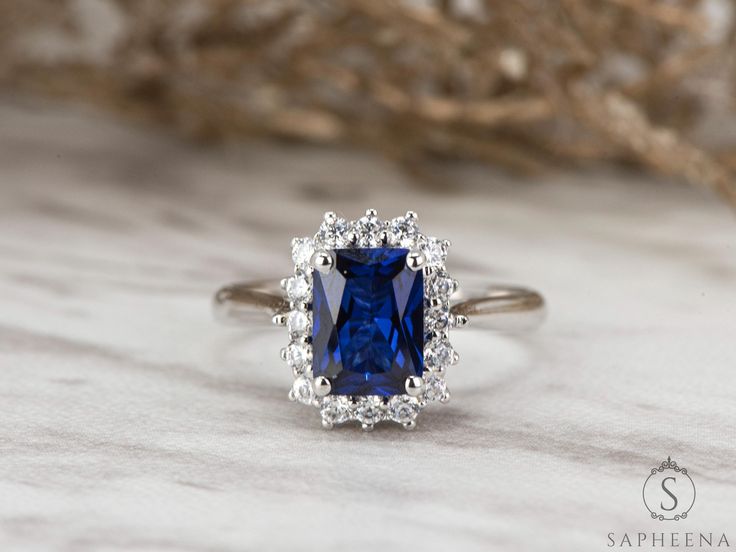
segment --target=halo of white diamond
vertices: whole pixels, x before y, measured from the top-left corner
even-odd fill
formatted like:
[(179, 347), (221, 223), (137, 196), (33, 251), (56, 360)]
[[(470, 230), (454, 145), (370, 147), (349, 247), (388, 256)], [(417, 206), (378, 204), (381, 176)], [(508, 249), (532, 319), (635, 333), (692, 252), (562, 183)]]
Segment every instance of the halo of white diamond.
[[(289, 310), (285, 313), (290, 342), (282, 351), (282, 357), (292, 370), (294, 381), (289, 396), (291, 400), (318, 407), (325, 428), (355, 420), (365, 429), (371, 429), (379, 421), (390, 420), (411, 429), (420, 411), (433, 401), (447, 402), (449, 395), (445, 380), (445, 369), (457, 362), (458, 357), (451, 344), (449, 335), (453, 319), (450, 312), (450, 298), (457, 288), (457, 282), (448, 275), (445, 264), (450, 245), (448, 241), (426, 236), (419, 231), (416, 214), (411, 212), (388, 221), (381, 221), (373, 210), (368, 210), (365, 216), (353, 221), (348, 221), (331, 213), (326, 213), (323, 221), (314, 237), (295, 238), (292, 242), (293, 275), (283, 281), (284, 296), (289, 302)], [(328, 251), (347, 247), (386, 247), (418, 249), (425, 255), (424, 280), (425, 324), (424, 369), (424, 390), (420, 396), (414, 397), (404, 394), (387, 397), (372, 396), (358, 397), (331, 395), (321, 398), (316, 396), (313, 385), (311, 336), (313, 288), (311, 258), (315, 251), (324, 250)]]

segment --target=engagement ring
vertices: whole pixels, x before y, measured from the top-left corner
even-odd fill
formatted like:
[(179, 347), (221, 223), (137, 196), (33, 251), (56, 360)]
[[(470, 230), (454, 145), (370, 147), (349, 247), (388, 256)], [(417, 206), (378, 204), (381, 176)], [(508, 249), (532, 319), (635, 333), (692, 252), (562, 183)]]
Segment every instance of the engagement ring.
[(380, 221), (375, 210), (369, 209), (361, 219), (349, 222), (329, 211), (315, 236), (292, 239), (293, 275), (278, 282), (247, 282), (230, 285), (217, 292), (214, 302), (217, 318), (226, 321), (252, 322), (254, 317), (270, 313), (274, 324), (288, 329), (288, 344), (281, 351), (281, 358), (291, 368), (294, 379), (288, 398), (319, 409), (324, 428), (356, 420), (367, 431), (380, 421), (393, 421), (411, 430), (420, 411), (431, 402), (446, 403), (451, 397), (445, 381), (446, 368), (456, 364), (459, 358), (450, 341), (450, 331), (468, 326), (497, 329), (531, 327), (543, 320), (544, 300), (537, 292), (521, 287), (485, 287), (475, 294), (460, 291), (459, 283), (448, 274), (445, 264), (450, 242), (421, 234), (414, 211), (390, 221)]

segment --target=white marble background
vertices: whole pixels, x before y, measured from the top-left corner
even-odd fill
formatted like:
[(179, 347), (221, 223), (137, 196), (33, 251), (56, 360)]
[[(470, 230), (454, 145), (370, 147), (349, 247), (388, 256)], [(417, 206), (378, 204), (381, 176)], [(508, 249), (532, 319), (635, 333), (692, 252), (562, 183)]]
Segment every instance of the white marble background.
[[(482, 550), (605, 550), (608, 532), (666, 531), (725, 532), (736, 547), (736, 229), (733, 212), (710, 197), (672, 183), (615, 172), (536, 178), (522, 183), (469, 166), (443, 170), (454, 194), (429, 193), (413, 186), (384, 161), (361, 154), (296, 147), (235, 146), (209, 151), (98, 116), (5, 102), (0, 109), (0, 550), (5, 551)], [(386, 425), (367, 435), (354, 427), (323, 431), (316, 412), (285, 400), (292, 376), (278, 357), (284, 330), (249, 331), (216, 326), (210, 316), (210, 294), (219, 284), (238, 278), (287, 274), (289, 239), (313, 231), (326, 208), (354, 217), (370, 206), (389, 217), (416, 209), (426, 231), (454, 241), (449, 263), (458, 277), (482, 271), (492, 280), (535, 285), (548, 297), (551, 312), (543, 330), (522, 338), (456, 332), (462, 363), (448, 374), (454, 401), (425, 410), (414, 433)], [(699, 493), (689, 519), (676, 523), (651, 522), (640, 497), (647, 471), (669, 455), (689, 469)]]

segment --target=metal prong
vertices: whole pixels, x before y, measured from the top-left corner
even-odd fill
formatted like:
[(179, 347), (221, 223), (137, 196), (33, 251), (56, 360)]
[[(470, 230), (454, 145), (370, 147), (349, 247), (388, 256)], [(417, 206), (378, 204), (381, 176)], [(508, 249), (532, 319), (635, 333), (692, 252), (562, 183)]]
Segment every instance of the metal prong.
[(411, 250), (407, 255), (406, 259), (406, 263), (408, 268), (413, 271), (417, 271), (421, 269), (426, 263), (426, 257), (421, 251), (417, 250)]
[(323, 418), (322, 423), (323, 428), (328, 429), (333, 429), (334, 425), (330, 422), (324, 419)]
[(385, 230), (383, 230), (378, 233), (378, 241), (380, 245), (385, 246), (389, 245), (390, 241), (391, 241), (390, 236), (390, 234)]
[(366, 210), (365, 215), (368, 217), (372, 218), (377, 217), (378, 212), (376, 211), (378, 210), (370, 208)]
[(455, 315), (454, 319), (453, 320), (453, 327), (456, 328), (460, 329), (465, 327), (469, 324), (469, 320), (468, 316), (460, 314), (461, 315)]
[(296, 397), (294, 393), (293, 389), (289, 391), (288, 396), (289, 400), (293, 402), (296, 401)]
[(374, 429), (374, 425), (372, 424), (362, 423), (361, 426), (363, 430), (368, 432), (373, 430)]
[(280, 353), (280, 358), (284, 361), (286, 361), (287, 357), (287, 348), (281, 348)]
[(338, 218), (336, 213), (332, 211), (328, 211), (327, 213), (326, 211), (323, 218), (326, 223), (331, 224), (335, 224)]
[(444, 300), (438, 297), (432, 297), (429, 301), (429, 306), (432, 308), (439, 308), (443, 306), (445, 302), (444, 301)]
[(278, 313), (272, 316), (272, 323), (277, 326), (286, 326), (287, 320), (287, 315), (283, 313)]
[(331, 390), (331, 383), (328, 379), (323, 376), (316, 376), (313, 381), (313, 385), (316, 395), (320, 397), (326, 396)]
[(352, 230), (347, 233), (346, 237), (348, 244), (352, 246), (356, 246), (358, 242), (359, 238), (359, 234), (353, 230)]
[(424, 266), (422, 270), (425, 277), (428, 277), (432, 275), (435, 271), (434, 267), (428, 266)]
[(441, 398), (440, 397), (440, 402), (444, 404), (448, 403), (450, 401), (451, 395), (449, 391), (449, 390), (446, 389), (443, 394)]
[(412, 211), (407, 211), (405, 217), (406, 219), (411, 220), (416, 222), (418, 219), (418, 215), (416, 212)]
[(458, 281), (459, 280), (453, 279), (451, 285), (450, 291), (450, 295), (452, 295), (456, 293), (459, 289), (460, 285)]
[(282, 278), (280, 282), (280, 286), (283, 291), (285, 291), (288, 284), (289, 278)]
[(454, 365), (458, 364), (460, 357), (459, 353), (457, 351), (453, 351), (452, 359), (451, 361), (452, 365)]
[(296, 343), (303, 345), (309, 345), (310, 343), (310, 337), (307, 335), (301, 335), (303, 336), (298, 336), (291, 339)]
[(416, 421), (414, 420), (410, 420), (410, 421), (403, 423), (402, 426), (407, 430), (412, 430), (416, 428)]
[(321, 273), (326, 274), (330, 272), (334, 265), (334, 260), (328, 251), (321, 250), (314, 253), (311, 259), (311, 264), (315, 269)]
[(419, 396), (422, 392), (424, 387), (424, 381), (421, 377), (417, 376), (408, 376), (405, 381), (405, 389), (408, 395), (415, 397)]

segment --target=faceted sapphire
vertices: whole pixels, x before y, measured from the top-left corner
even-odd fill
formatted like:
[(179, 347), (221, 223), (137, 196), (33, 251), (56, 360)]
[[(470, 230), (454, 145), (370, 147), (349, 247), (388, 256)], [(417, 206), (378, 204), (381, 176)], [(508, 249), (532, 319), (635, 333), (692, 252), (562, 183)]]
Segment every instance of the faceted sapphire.
[(405, 381), (408, 376), (422, 376), (424, 335), (423, 273), (406, 268), (407, 249), (374, 248), (370, 249), (339, 249), (335, 251), (335, 267), (327, 275), (314, 271), (313, 302), (313, 375), (327, 377), (332, 383), (331, 393), (339, 395), (371, 395), (388, 396), (405, 393)]

